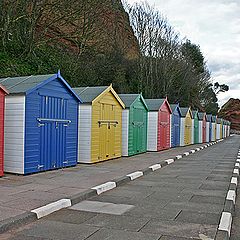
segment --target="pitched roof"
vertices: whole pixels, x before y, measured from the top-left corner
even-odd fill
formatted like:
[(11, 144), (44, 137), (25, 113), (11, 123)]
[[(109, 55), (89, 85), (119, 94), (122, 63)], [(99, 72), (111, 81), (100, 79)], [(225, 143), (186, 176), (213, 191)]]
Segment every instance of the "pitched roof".
[(173, 113), (177, 107), (178, 111), (179, 109), (180, 116), (182, 116), (181, 107), (180, 109), (179, 104), (170, 104), (170, 107)]
[(76, 94), (80, 96), (80, 97), (84, 104), (85, 103), (90, 103), (98, 96), (108, 88), (110, 86), (98, 86), (94, 87), (81, 87), (73, 88), (73, 89), (76, 93)]
[(202, 120), (203, 120), (203, 119), (206, 114), (202, 112), (199, 112), (199, 119)]
[(118, 94), (118, 95), (124, 103), (126, 108), (128, 108), (135, 102), (137, 98), (141, 98), (140, 99), (144, 105), (147, 110), (148, 110), (148, 107), (143, 97), (142, 98), (142, 94)]
[(216, 122), (217, 117), (214, 115), (212, 115), (212, 122)]
[(0, 91), (1, 89), (4, 93), (8, 94), (8, 92), (5, 87), (3, 87), (0, 83)]
[(83, 87), (73, 88), (74, 92), (80, 97), (83, 103), (93, 103), (99, 101), (99, 100), (105, 92), (111, 92), (123, 109), (125, 108), (125, 105), (121, 99), (112, 87), (112, 83), (110, 86), (103, 86), (87, 87)]
[(186, 117), (187, 113), (188, 112), (190, 108), (188, 107), (186, 108), (184, 107), (179, 108), (181, 109), (182, 117)]
[(178, 104), (170, 104), (170, 109), (171, 107), (172, 112), (175, 111), (175, 110), (178, 106)]
[(162, 105), (164, 103), (165, 99), (145, 99), (146, 102), (149, 109), (149, 111), (158, 111)]
[(217, 122), (218, 124), (222, 123), (222, 118), (217, 118)]
[(46, 75), (37, 75), (33, 76), (15, 77), (1, 78), (0, 80), (0, 84), (1, 84), (8, 90), (10, 94), (14, 94), (25, 93), (29, 90), (35, 87), (39, 84), (46, 80), (56, 76), (56, 74), (50, 74)]
[(212, 120), (212, 114), (207, 114), (206, 117), (208, 122), (211, 122)]
[(199, 120), (199, 114), (198, 110), (192, 110), (193, 117), (195, 117), (196, 113)]
[(63, 83), (64, 85), (75, 98), (80, 102), (82, 102), (78, 95), (73, 91), (69, 84), (65, 81), (61, 75), (59, 70), (57, 74), (40, 75), (19, 77), (15, 77), (1, 78), (0, 80), (0, 84), (1, 84), (6, 88), (10, 95), (11, 94), (28, 94), (35, 90), (35, 89), (39, 88), (43, 86), (49, 82), (55, 79), (57, 79)]
[(129, 108), (131, 105), (136, 99), (140, 94), (118, 94), (119, 96), (122, 100), (127, 108)]

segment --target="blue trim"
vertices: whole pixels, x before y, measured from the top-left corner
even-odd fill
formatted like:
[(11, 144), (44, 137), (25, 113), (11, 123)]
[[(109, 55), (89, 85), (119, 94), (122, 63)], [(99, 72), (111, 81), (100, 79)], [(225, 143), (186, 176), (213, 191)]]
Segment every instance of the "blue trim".
[(31, 93), (37, 89), (41, 87), (58, 78), (59, 79), (61, 80), (68, 89), (79, 102), (82, 103), (82, 101), (80, 97), (75, 93), (71, 87), (61, 75), (59, 70), (57, 74), (55, 74), (51, 77), (45, 80), (39, 84), (37, 85), (33, 88), (26, 91), (26, 95), (30, 94)]
[(172, 113), (175, 112), (176, 108), (179, 113), (180, 117), (182, 117), (182, 114), (181, 109), (179, 105), (179, 103), (177, 103), (177, 105), (173, 111), (172, 112)]

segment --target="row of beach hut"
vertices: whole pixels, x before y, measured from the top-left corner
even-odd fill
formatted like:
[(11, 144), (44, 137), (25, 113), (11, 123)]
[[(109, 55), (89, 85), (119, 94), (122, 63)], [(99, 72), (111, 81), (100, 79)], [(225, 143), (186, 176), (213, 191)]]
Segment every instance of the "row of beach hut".
[(169, 104), (167, 99), (144, 99), (141, 94), (117, 94), (111, 85), (104, 87), (87, 87), (71, 88), (58, 71), (58, 74), (8, 78), (0, 78), (0, 177), (5, 172), (20, 174), (26, 174), (66, 167), (74, 166), (78, 163), (93, 163), (125, 156), (130, 156), (149, 151), (161, 151), (169, 148), (213, 141), (230, 136), (230, 122), (224, 120), (208, 114), (181, 107), (177, 104)]

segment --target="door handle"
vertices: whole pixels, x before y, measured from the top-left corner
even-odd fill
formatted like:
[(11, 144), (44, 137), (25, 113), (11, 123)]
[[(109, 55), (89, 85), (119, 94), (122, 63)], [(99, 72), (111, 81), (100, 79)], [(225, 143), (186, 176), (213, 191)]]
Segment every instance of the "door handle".
[(43, 165), (38, 165), (38, 169), (43, 168), (45, 166)]

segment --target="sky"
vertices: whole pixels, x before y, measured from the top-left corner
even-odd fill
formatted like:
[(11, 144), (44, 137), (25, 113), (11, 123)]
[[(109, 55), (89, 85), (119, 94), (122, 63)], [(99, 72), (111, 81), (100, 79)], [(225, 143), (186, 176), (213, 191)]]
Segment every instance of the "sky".
[[(219, 105), (223, 105), (229, 98), (240, 98), (240, 0), (148, 0), (147, 2), (151, 5), (155, 6), (168, 20), (172, 27), (174, 27), (177, 32), (179, 32), (182, 38), (186, 37), (194, 43), (199, 45), (207, 62), (207, 64), (212, 74), (212, 81), (229, 85), (230, 89), (229, 91), (218, 95)], [(141, 0), (127, 0), (128, 3), (141, 2)]]

